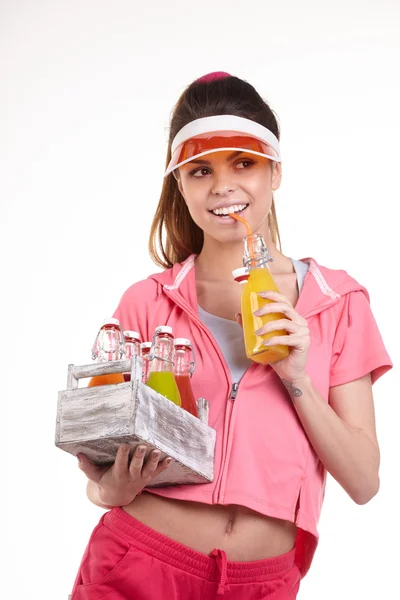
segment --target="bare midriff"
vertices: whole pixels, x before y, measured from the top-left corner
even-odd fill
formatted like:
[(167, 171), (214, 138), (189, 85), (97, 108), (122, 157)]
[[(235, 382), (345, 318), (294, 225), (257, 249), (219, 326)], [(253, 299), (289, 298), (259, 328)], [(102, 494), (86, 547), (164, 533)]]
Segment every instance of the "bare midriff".
[(129, 514), (147, 526), (177, 542), (207, 555), (215, 549), (224, 550), (229, 561), (254, 561), (277, 556), (287, 553), (294, 547), (297, 529), (291, 522), (265, 516), (242, 506), (234, 505), (210, 505), (167, 498), (143, 491), (132, 503), (122, 508)]

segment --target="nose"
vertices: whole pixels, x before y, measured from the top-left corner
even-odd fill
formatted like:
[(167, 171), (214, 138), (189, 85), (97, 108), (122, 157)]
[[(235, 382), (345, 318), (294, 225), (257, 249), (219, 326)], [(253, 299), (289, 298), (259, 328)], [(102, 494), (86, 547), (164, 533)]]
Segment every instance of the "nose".
[(237, 189), (237, 185), (232, 178), (232, 175), (226, 172), (220, 172), (218, 173), (214, 172), (214, 179), (213, 183), (212, 192), (215, 195), (219, 195), (221, 196), (229, 194), (233, 192)]

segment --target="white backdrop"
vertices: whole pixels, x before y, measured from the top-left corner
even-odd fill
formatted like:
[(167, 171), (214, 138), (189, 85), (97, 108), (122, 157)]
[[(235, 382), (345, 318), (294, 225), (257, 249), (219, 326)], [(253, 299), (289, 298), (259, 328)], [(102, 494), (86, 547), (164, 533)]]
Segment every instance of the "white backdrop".
[[(85, 480), (73, 457), (53, 447), (57, 392), (66, 386), (67, 363), (86, 363), (100, 320), (113, 312), (125, 288), (156, 270), (147, 254), (147, 233), (161, 188), (169, 114), (181, 91), (194, 79), (212, 70), (225, 70), (250, 81), (278, 114), (281, 123), (284, 178), (276, 200), (284, 254), (297, 258), (311, 256), (330, 268), (344, 268), (369, 289), (373, 309), (391, 358), (398, 363), (398, 228), (394, 213), (399, 201), (399, 40), (400, 6), (397, 0), (276, 1), (146, 2), (123, 0), (0, 0), (0, 160), (2, 290), (2, 370), (3, 374), (2, 413), (8, 417), (7, 434), (0, 437), (7, 450), (6, 473), (7, 504), (1, 513), (8, 529), (6, 574), (1, 578), (6, 599), (66, 600), (91, 530), (103, 512), (85, 498)], [(320, 525), (321, 541), (310, 573), (303, 582), (298, 600), (394, 598), (398, 584), (398, 460), (399, 378), (395, 369), (374, 386), (382, 458), (380, 494), (364, 507), (356, 506), (330, 477)]]

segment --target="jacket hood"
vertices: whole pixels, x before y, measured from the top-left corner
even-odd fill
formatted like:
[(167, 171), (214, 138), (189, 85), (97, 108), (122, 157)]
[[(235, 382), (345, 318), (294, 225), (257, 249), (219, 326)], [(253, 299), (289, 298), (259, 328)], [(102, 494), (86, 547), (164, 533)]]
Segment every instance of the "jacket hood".
[[(369, 301), (369, 296), (367, 290), (344, 270), (335, 270), (319, 265), (315, 259), (308, 257), (300, 260), (310, 265), (297, 303), (295, 307), (297, 312), (305, 317), (309, 317), (322, 311), (339, 302), (341, 297), (353, 291), (363, 291)], [(168, 296), (177, 299), (181, 303), (189, 305), (197, 313), (197, 299), (194, 267), (196, 255), (192, 254), (184, 262), (176, 264), (171, 268), (159, 273), (152, 275), (148, 278), (157, 282)]]

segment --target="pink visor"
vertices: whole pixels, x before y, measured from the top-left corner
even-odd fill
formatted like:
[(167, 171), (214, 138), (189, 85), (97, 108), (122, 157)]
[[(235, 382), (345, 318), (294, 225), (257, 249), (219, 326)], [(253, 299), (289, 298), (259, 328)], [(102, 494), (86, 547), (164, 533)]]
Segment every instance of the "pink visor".
[(182, 128), (175, 137), (172, 143), (171, 150), (172, 156), (165, 173), (165, 177), (184, 164), (210, 153), (229, 150), (246, 152), (268, 158), (277, 162), (281, 161), (279, 142), (275, 135), (267, 128), (251, 120), (231, 115), (221, 115), (202, 118), (191, 122)]

